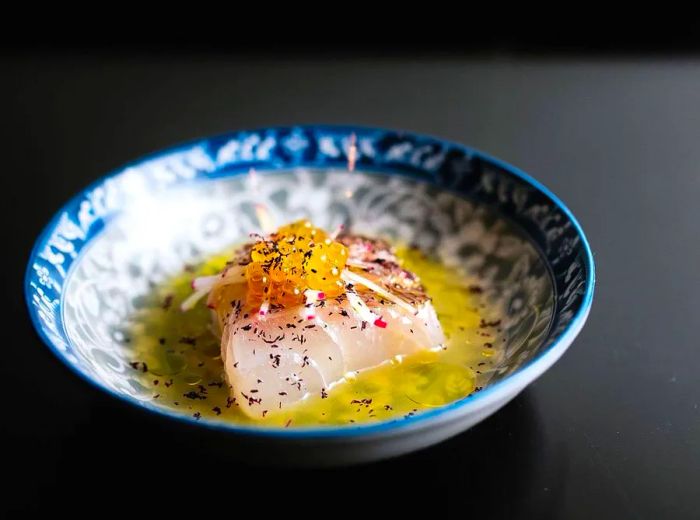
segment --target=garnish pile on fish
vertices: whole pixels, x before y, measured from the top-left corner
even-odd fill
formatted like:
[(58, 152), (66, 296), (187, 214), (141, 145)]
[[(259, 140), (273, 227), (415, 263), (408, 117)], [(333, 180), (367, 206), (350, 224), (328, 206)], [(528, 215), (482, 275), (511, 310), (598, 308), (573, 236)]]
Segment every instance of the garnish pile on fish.
[(221, 335), (221, 347), (226, 376), (232, 388), (232, 398), (248, 416), (259, 418), (289, 406), (311, 395), (327, 396), (333, 385), (343, 380), (347, 374), (370, 368), (400, 356), (440, 347), (446, 341), (433, 307), (418, 278), (403, 268), (387, 242), (349, 234), (328, 234), (307, 221), (298, 221), (283, 227), (268, 236), (255, 236), (256, 241), (241, 248), (220, 274), (196, 279), (192, 283), (194, 292), (183, 304), (183, 310), (189, 309), (205, 296)]

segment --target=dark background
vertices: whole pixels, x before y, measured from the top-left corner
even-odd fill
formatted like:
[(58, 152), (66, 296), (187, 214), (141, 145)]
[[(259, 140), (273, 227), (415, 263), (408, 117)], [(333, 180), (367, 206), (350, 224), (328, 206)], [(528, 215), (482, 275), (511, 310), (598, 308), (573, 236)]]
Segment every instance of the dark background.
[[(0, 421), (2, 468), (0, 511), (37, 510), (55, 514), (87, 510), (91, 501), (108, 512), (205, 515), (220, 509), (230, 516), (243, 515), (240, 503), (254, 514), (319, 515), (420, 512), (482, 518), (699, 518), (700, 512), (700, 344), (697, 337), (700, 252), (700, 62), (697, 44), (682, 34), (675, 39), (660, 41), (495, 38), (456, 44), (315, 45), (247, 46), (230, 41), (172, 46), (155, 43), (90, 45), (41, 43), (0, 49), (0, 103), (5, 235), (3, 290), (8, 305), (0, 371), (4, 392)], [(428, 133), (467, 143), (524, 168), (560, 195), (579, 219), (592, 244), (598, 271), (596, 296), (588, 324), (565, 357), (501, 412), (449, 442), (396, 460), (344, 470), (320, 471), (259, 469), (238, 463), (194, 432), (118, 404), (69, 373), (33, 333), (25, 308), (21, 280), (32, 242), (50, 217), (70, 196), (101, 175), (138, 156), (184, 140), (246, 127), (316, 122), (373, 125)]]

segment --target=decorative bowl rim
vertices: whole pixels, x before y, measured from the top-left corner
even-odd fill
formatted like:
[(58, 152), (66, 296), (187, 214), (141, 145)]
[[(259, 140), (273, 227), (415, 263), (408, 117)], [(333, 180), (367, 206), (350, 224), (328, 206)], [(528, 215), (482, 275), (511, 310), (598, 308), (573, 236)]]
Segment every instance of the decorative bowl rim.
[[(306, 124), (300, 125), (262, 127), (246, 130), (231, 131), (189, 140), (138, 157), (101, 176), (76, 193), (56, 211), (37, 237), (31, 250), (24, 278), (25, 300), (33, 327), (41, 339), (61, 362), (82, 379), (113, 397), (147, 411), (193, 425), (203, 426), (210, 429), (238, 434), (262, 437), (295, 439), (344, 438), (366, 437), (392, 433), (396, 434), (449, 422), (501, 400), (511, 398), (550, 367), (566, 351), (585, 324), (593, 301), (595, 282), (595, 265), (590, 245), (580, 224), (568, 208), (552, 191), (523, 170), (477, 149), (443, 138), (416, 132), (360, 125)], [(581, 305), (567, 326), (551, 344), (503, 379), (487, 386), (482, 390), (438, 408), (422, 411), (410, 417), (384, 420), (376, 423), (314, 427), (287, 428), (240, 425), (204, 418), (197, 420), (190, 416), (140, 401), (111, 389), (98, 380), (83, 372), (65, 356), (43, 329), (32, 303), (30, 280), (36, 258), (64, 212), (88, 192), (122, 173), (130, 167), (241, 132), (259, 133), (273, 131), (292, 131), (296, 130), (345, 132), (374, 132), (430, 140), (493, 164), (537, 190), (565, 215), (574, 228), (581, 242), (586, 270), (585, 287)], [(290, 169), (289, 165), (280, 167), (270, 167), (268, 171)], [(402, 175), (389, 169), (381, 172), (386, 175)], [(294, 167), (314, 166), (302, 163)], [(62, 294), (59, 306), (64, 305)]]

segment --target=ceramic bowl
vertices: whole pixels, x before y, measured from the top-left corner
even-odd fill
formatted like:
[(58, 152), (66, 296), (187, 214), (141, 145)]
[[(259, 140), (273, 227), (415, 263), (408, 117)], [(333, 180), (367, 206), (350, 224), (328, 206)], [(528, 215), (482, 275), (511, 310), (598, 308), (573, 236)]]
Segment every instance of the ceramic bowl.
[[(238, 132), (197, 141), (151, 155), (102, 178), (70, 200), (47, 225), (35, 244), (27, 269), (25, 290), (31, 318), (42, 340), (74, 372), (111, 395), (154, 413), (215, 430), (233, 447), (254, 458), (269, 453), (284, 454), (284, 461), (331, 464), (354, 463), (397, 455), (435, 443), (466, 430), (499, 409), (556, 362), (583, 327), (591, 305), (594, 285), (594, 267), (589, 245), (573, 215), (554, 194), (525, 173), (473, 149), (431, 137), (396, 131), (358, 127), (303, 126)], [(128, 364), (128, 347), (118, 332), (150, 287), (194, 262), (244, 239), (259, 228), (255, 207), (263, 204), (278, 223), (309, 216), (320, 227), (333, 228), (343, 221), (353, 230), (407, 242), (438, 255), (445, 263), (481, 278), (490, 298), (506, 311), (503, 326), (508, 339), (503, 362), (489, 386), (459, 401), (406, 418), (363, 425), (286, 429), (235, 425), (178, 413), (152, 400), (152, 392), (139, 384)], [(356, 145), (355, 171), (346, 170), (351, 138)]]

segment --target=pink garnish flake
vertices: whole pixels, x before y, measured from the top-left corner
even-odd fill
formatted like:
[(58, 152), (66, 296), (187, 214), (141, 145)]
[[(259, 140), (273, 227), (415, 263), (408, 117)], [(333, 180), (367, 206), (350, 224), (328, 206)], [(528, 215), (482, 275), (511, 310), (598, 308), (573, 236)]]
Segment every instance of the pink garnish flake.
[[(303, 307), (302, 317), (308, 320), (314, 320), (316, 317), (314, 311), (313, 303), (308, 303)], [(311, 293), (313, 291), (307, 291), (307, 293)]]
[(323, 292), (318, 292), (317, 297), (320, 300), (324, 300), (325, 298), (325, 293)]
[(345, 226), (344, 224), (340, 224), (336, 229), (331, 235), (330, 238), (333, 240), (335, 240), (342, 231), (344, 230)]
[(381, 328), (386, 328), (387, 326), (387, 322), (385, 322), (382, 318), (378, 318), (374, 321), (374, 325)]

